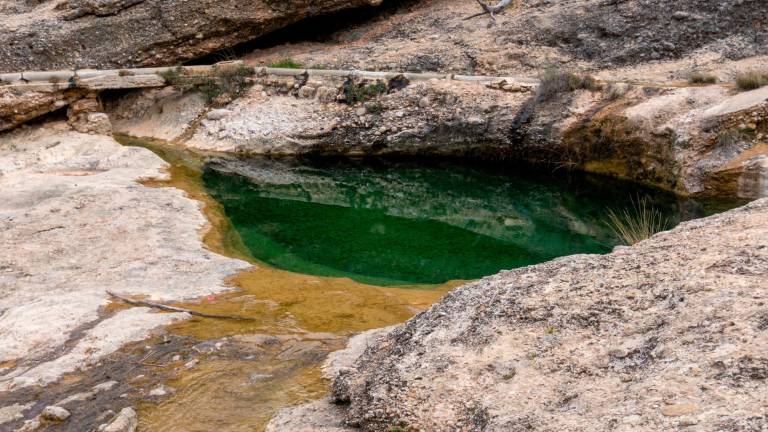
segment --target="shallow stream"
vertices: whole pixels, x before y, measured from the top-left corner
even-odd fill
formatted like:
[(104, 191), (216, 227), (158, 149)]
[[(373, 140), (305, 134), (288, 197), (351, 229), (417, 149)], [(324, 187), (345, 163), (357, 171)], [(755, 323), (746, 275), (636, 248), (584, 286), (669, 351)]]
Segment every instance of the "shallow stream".
[(203, 234), (205, 243), (213, 251), (252, 262), (255, 267), (230, 278), (233, 291), (180, 305), (210, 313), (250, 316), (254, 321), (235, 321), (195, 318), (170, 327), (169, 332), (198, 341), (199, 356), (191, 368), (185, 359), (166, 367), (171, 377), (164, 382), (175, 391), (160, 403), (147, 403), (140, 407), (141, 431), (262, 431), (271, 415), (281, 407), (322, 397), (328, 387), (319, 370), (326, 353), (343, 347), (347, 338), (357, 332), (403, 322), (464, 281), (570, 254), (609, 252), (617, 242), (605, 222), (607, 208), (619, 210), (643, 195), (673, 223), (721, 210), (726, 204), (703, 203), (605, 178), (480, 167), (460, 162), (426, 162), (236, 158), (218, 155), (198, 155), (166, 144), (120, 137), (122, 144), (148, 147), (171, 164), (171, 181), (148, 183), (156, 187), (178, 187), (202, 202), (210, 225)]

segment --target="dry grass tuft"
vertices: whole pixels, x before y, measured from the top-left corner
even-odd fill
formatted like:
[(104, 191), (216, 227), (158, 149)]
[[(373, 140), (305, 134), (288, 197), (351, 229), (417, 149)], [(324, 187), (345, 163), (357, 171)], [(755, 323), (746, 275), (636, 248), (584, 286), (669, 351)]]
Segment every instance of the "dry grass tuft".
[(736, 80), (736, 86), (741, 90), (753, 90), (759, 88), (763, 86), (768, 85), (768, 74), (755, 71), (751, 71), (741, 74), (737, 75)]
[(618, 213), (610, 209), (607, 211), (608, 219), (607, 223), (617, 237), (626, 245), (632, 245), (649, 238), (655, 234), (666, 229), (668, 225), (668, 219), (664, 218), (662, 214), (651, 205), (648, 199), (646, 197), (633, 200), (631, 209), (625, 209)]
[(689, 77), (689, 84), (713, 84), (717, 82), (717, 78), (713, 75), (700, 72), (693, 72)]

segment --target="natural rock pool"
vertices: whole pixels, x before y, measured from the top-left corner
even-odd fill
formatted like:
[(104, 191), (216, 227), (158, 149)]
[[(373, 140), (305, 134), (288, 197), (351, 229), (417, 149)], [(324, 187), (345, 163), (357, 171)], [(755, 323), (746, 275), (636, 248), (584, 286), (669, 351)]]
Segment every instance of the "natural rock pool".
[(669, 219), (670, 227), (680, 221), (712, 212), (712, 206), (605, 178), (477, 167), (453, 162), (421, 163), (378, 160), (358, 161), (331, 161), (216, 158), (205, 164), (203, 180), (208, 193), (220, 203), (248, 249), (258, 260), (279, 268), (305, 274), (350, 278), (360, 282), (384, 286), (441, 283), (451, 280), (479, 278), (503, 270), (542, 262), (564, 255), (608, 252), (618, 243), (607, 223), (607, 209), (619, 210), (631, 205), (633, 198), (644, 196)]
[(342, 348), (351, 334), (400, 323), (432, 304), (463, 280), (477, 278), (505, 269), (538, 262), (566, 254), (610, 251), (616, 242), (605, 222), (607, 209), (628, 206), (633, 197), (645, 196), (674, 223), (720, 210), (733, 204), (694, 201), (606, 178), (479, 167), (462, 162), (423, 162), (239, 158), (195, 154), (172, 145), (120, 137), (122, 144), (146, 146), (170, 163), (171, 180), (147, 182), (158, 187), (176, 187), (202, 202), (210, 226), (204, 230), (204, 244), (213, 251), (255, 264), (227, 281), (235, 290), (179, 304), (203, 312), (251, 317), (251, 322), (193, 318), (168, 327), (169, 337), (190, 343), (196, 365), (187, 367), (188, 357), (164, 367), (153, 367), (147, 389), (160, 382), (173, 389), (171, 396), (138, 404), (142, 430), (178, 432), (215, 430), (233, 432), (260, 431), (279, 408), (323, 397), (329, 385), (320, 374), (320, 365), (328, 352)]

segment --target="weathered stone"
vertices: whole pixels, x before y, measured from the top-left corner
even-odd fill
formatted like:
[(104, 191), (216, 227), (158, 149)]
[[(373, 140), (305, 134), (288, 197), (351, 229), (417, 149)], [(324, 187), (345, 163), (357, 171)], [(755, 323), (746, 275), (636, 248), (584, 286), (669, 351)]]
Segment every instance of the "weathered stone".
[(322, 102), (334, 102), (339, 91), (335, 88), (322, 86), (318, 87), (316, 92), (318, 100)]
[(194, 1), (170, 0), (77, 0), (61, 3), (55, 8), (46, 3), (7, 2), (0, 7), (0, 22), (15, 22), (13, 31), (0, 31), (0, 72), (80, 68), (104, 68), (143, 65), (170, 65), (201, 56), (274, 31), (302, 19), (348, 8), (378, 4), (380, 0), (343, 0), (301, 1), (284, 4), (266, 0), (226, 1), (206, 0)]
[(688, 404), (676, 404), (662, 407), (661, 412), (664, 416), (675, 417), (691, 414), (697, 411), (697, 406), (694, 404)]
[(213, 109), (206, 114), (207, 119), (216, 121), (217, 120), (221, 120), (232, 114), (232, 111), (227, 109)]
[(298, 96), (302, 98), (312, 98), (314, 97), (316, 92), (316, 88), (308, 86), (304, 86), (300, 88), (298, 92)]
[(166, 85), (165, 80), (157, 74), (147, 74), (145, 75), (137, 75), (133, 76), (127, 75), (108, 75), (90, 78), (80, 79), (77, 82), (78, 87), (92, 90), (115, 89), (147, 88), (150, 87), (161, 87)]
[(109, 116), (101, 111), (101, 105), (98, 100), (92, 97), (89, 97), (78, 100), (71, 104), (67, 112), (68, 118), (68, 122), (72, 128), (79, 132), (106, 135), (111, 134), (112, 128)]
[[(125, 343), (144, 339), (157, 327), (183, 318), (182, 314), (157, 314), (141, 306), (122, 310), (101, 318), (98, 311), (109, 301), (105, 290), (125, 291), (167, 300), (190, 298), (225, 289), (224, 278), (249, 264), (218, 255), (205, 249), (196, 229), (206, 222), (198, 204), (177, 189), (147, 187), (138, 183), (139, 179), (164, 178), (165, 162), (149, 150), (121, 145), (108, 136), (75, 133), (62, 121), (3, 134), (0, 138), (0, 199), (3, 217), (15, 221), (3, 227), (0, 262), (12, 271), (3, 273), (3, 315), (0, 321), (0, 363), (34, 358), (42, 360), (14, 372), (13, 377), (0, 382), (0, 393), (30, 386), (44, 386), (58, 380), (62, 375), (84, 369), (116, 351)], [(158, 252), (151, 244), (164, 236), (171, 240), (163, 243), (171, 252)], [(70, 339), (71, 333), (90, 322), (79, 339)], [(174, 261), (163, 260), (158, 253), (172, 253)], [(41, 286), (58, 286), (57, 290), (37, 290)], [(89, 239), (87, 247), (71, 238)], [(33, 280), (25, 275), (33, 273), (45, 278)], [(159, 279), (165, 280), (160, 289), (155, 282)], [(29, 318), (45, 316), (43, 321)], [(34, 291), (34, 302), (28, 296)], [(141, 220), (153, 220), (150, 225)]]
[(0, 131), (9, 130), (30, 120), (52, 112), (67, 106), (71, 102), (82, 98), (86, 92), (78, 89), (74, 90), (50, 91), (27, 91), (18, 93), (10, 88), (0, 87)]
[(46, 406), (41, 413), (41, 417), (46, 420), (51, 421), (60, 422), (66, 420), (71, 416), (70, 412), (65, 409), (61, 407), (55, 406)]
[(129, 406), (121, 410), (115, 419), (106, 426), (101, 432), (134, 432), (138, 426), (138, 416), (135, 410)]
[[(617, 430), (603, 419), (618, 419), (633, 431), (675, 430), (683, 424), (707, 425), (746, 424), (762, 417), (768, 398), (765, 351), (768, 335), (754, 326), (755, 316), (762, 316), (768, 285), (768, 251), (767, 198), (716, 216), (688, 222), (638, 244), (603, 256), (581, 255), (509, 271), (457, 288), (433, 307), (377, 339), (370, 340), (363, 354), (336, 375), (332, 386), (334, 399), (345, 402), (342, 413), (329, 408), (295, 409), (297, 423), (274, 424), (271, 432), (286, 432), (301, 422), (312, 423), (314, 411), (329, 425), (343, 424), (339, 416), (365, 430), (388, 430), (394, 417), (408, 427), (433, 431), (454, 430), (447, 425), (464, 425), (464, 430), (514, 430), (522, 421), (543, 430)], [(686, 402), (663, 405), (660, 395), (686, 394)], [(499, 365), (513, 365), (516, 373), (509, 380), (496, 371)], [(616, 330), (632, 324), (631, 337)], [(556, 335), (548, 334), (549, 325), (557, 328)], [(711, 397), (715, 394), (728, 394), (727, 398)], [(605, 352), (617, 354), (606, 359)], [(633, 377), (629, 385), (624, 376)]]

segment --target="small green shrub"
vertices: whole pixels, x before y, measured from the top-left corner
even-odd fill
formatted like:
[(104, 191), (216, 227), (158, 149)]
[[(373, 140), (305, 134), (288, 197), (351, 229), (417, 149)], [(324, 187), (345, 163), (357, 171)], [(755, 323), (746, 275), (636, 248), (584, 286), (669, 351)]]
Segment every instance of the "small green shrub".
[(237, 67), (221, 69), (215, 68), (214, 75), (218, 78), (222, 93), (227, 93), (235, 97), (239, 97), (250, 84), (248, 78), (255, 74), (255, 70), (251, 67), (240, 64)]
[(717, 82), (717, 78), (713, 75), (703, 73), (699, 72), (693, 72), (689, 77), (688, 82), (691, 84), (713, 84)]
[(733, 130), (724, 130), (717, 134), (715, 142), (718, 148), (732, 148), (738, 146), (742, 141), (742, 134), (737, 131)]
[(603, 88), (592, 75), (579, 75), (571, 72), (563, 71), (556, 69), (547, 69), (540, 77), (540, 85), (538, 89), (538, 93), (540, 100), (549, 100), (558, 94), (570, 92), (581, 89), (596, 91)]
[(159, 74), (164, 80), (167, 85), (179, 85), (183, 76), (186, 74), (182, 66), (176, 66), (176, 67), (168, 69), (159, 73)]
[(763, 86), (768, 85), (768, 74), (752, 71), (741, 74), (737, 75), (736, 80), (736, 85), (738, 89), (743, 90), (753, 90), (759, 88)]
[(644, 197), (635, 201), (633, 198), (631, 209), (625, 209), (618, 213), (611, 209), (607, 211), (608, 219), (607, 224), (612, 230), (618, 239), (627, 245), (632, 245), (641, 241), (649, 238), (656, 233), (664, 230), (668, 227), (668, 222), (659, 211), (652, 207), (648, 199)]
[(167, 84), (176, 86), (185, 92), (195, 90), (200, 92), (208, 103), (209, 103), (220, 96), (225, 95), (235, 98), (240, 96), (250, 85), (248, 78), (255, 74), (255, 69), (241, 64), (236, 66), (221, 68), (217, 66), (213, 66), (210, 76), (194, 75), (186, 74), (182, 67), (178, 67), (166, 70), (160, 74)]
[(285, 58), (269, 64), (268, 63), (268, 67), (275, 68), (297, 69), (301, 69), (303, 66), (299, 63), (289, 58)]
[(345, 100), (350, 104), (367, 101), (387, 92), (388, 87), (383, 81), (376, 81), (375, 83), (371, 84), (364, 82), (358, 84), (348, 81), (344, 86), (344, 92)]

